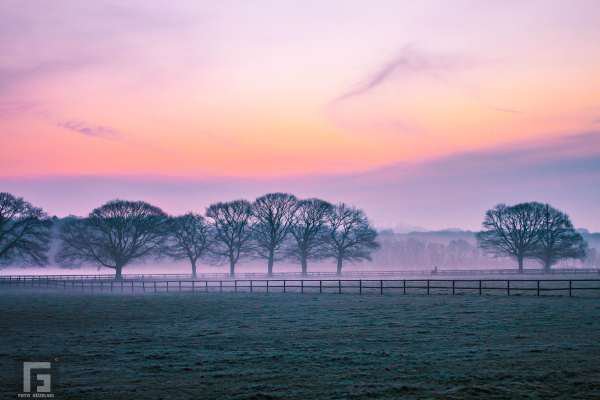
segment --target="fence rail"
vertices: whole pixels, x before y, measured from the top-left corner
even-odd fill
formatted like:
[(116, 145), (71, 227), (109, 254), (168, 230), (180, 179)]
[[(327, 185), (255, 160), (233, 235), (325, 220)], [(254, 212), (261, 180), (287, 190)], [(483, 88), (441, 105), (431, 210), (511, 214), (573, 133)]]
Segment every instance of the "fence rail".
[[(345, 271), (341, 277), (385, 277), (412, 276), (450, 276), (455, 275), (460, 276), (471, 275), (518, 275), (522, 276), (543, 274), (551, 276), (572, 275), (600, 275), (600, 268), (561, 268), (548, 271), (541, 269), (526, 269), (520, 274), (517, 269), (448, 269), (426, 270), (362, 271)], [(54, 279), (63, 280), (114, 280), (114, 274), (98, 274), (94, 275), (84, 274), (49, 274), (47, 275), (0, 275), (0, 280), (21, 280), (25, 279), (42, 280)], [(225, 273), (202, 273), (197, 275), (197, 280), (215, 279), (219, 280), (250, 279), (257, 279), (268, 278), (266, 273), (237, 273), (234, 278)], [(192, 279), (191, 274), (124, 274), (123, 279), (129, 280), (170, 279), (175, 280), (179, 279), (184, 280)], [(307, 279), (311, 277), (330, 277), (341, 278), (334, 272), (308, 272), (305, 276), (298, 272), (280, 272), (272, 275), (269, 279), (277, 279), (296, 278)]]
[(490, 294), (504, 294), (508, 295), (532, 293), (538, 296), (543, 294), (564, 295), (572, 296), (590, 293), (600, 295), (600, 279), (396, 279), (390, 280), (378, 279), (246, 279), (224, 280), (162, 279), (125, 279), (121, 280), (87, 279), (30, 279), (21, 276), (21, 279), (0, 279), (0, 287), (28, 288), (62, 290), (74, 290), (92, 293), (146, 293), (181, 292), (258, 292), (269, 293), (273, 292), (286, 293), (332, 293), (377, 294), (381, 295), (397, 293), (406, 294), (446, 294), (453, 295), (470, 293), (479, 295)]

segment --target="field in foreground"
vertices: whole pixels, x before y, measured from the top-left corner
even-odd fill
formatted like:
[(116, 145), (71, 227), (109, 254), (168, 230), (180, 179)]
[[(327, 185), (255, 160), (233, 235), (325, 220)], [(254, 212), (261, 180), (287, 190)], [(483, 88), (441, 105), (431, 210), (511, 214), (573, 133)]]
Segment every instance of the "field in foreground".
[(53, 390), (57, 399), (347, 399), (395, 398), (474, 399), (518, 398), (539, 399), (600, 399), (600, 303), (599, 299), (558, 297), (390, 296), (264, 294), (169, 294), (131, 296), (45, 293), (5, 292), (0, 294), (0, 366), (0, 398), (15, 398), (20, 388), (16, 360), (26, 358), (37, 360), (50, 356), (59, 358), (60, 385)]

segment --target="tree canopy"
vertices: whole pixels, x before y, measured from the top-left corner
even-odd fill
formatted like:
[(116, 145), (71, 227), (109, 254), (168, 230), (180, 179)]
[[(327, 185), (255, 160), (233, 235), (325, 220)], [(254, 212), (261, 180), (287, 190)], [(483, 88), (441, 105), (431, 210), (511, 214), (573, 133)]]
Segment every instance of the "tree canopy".
[(278, 253), (291, 228), (294, 221), (294, 216), (298, 203), (297, 198), (293, 195), (285, 193), (270, 193), (256, 199), (252, 204), (253, 224), (251, 225), (253, 233), (253, 238), (256, 244), (255, 249), (258, 256), (267, 259), (267, 270), (269, 275), (272, 275), (274, 262), (283, 257), (278, 257)]
[(158, 256), (168, 234), (168, 217), (161, 209), (141, 201), (135, 201), (113, 200), (94, 210), (85, 218), (69, 218), (61, 227), (60, 233), (61, 245), (56, 260), (65, 265), (86, 263), (90, 263), (109, 268), (115, 269), (117, 279), (121, 279), (123, 267), (135, 260), (139, 260), (151, 256)]
[(250, 227), (252, 215), (252, 208), (250, 203), (245, 200), (237, 200), (228, 202), (221, 202), (211, 205), (207, 208), (206, 215), (213, 229), (214, 237), (214, 244), (211, 249), (211, 253), (217, 261), (225, 260), (229, 263), (231, 276), (235, 274), (235, 267), (242, 256), (251, 254), (254, 248), (252, 241), (252, 231)]
[(511, 256), (517, 260), (520, 272), (523, 272), (523, 261), (528, 258), (538, 260), (547, 271), (557, 262), (562, 259), (585, 257), (587, 245), (580, 234), (576, 232), (568, 216), (547, 204), (535, 202), (529, 202), (510, 206), (501, 204), (492, 209), (487, 211), (483, 224), (484, 230), (477, 234), (478, 243), (486, 252), (499, 256)]
[(52, 223), (43, 210), (34, 206), (22, 198), (16, 197), (9, 193), (0, 192), (0, 264), (27, 263), (38, 265), (45, 265), (48, 261), (47, 253), (49, 249), (51, 227)]
[(376, 241), (377, 235), (376, 230), (371, 227), (367, 218), (362, 210), (340, 203), (333, 207), (327, 215), (327, 230), (326, 241), (328, 254), (336, 260), (337, 268), (337, 274), (341, 274), (344, 261), (354, 261), (371, 260), (370, 254), (380, 246)]
[(169, 225), (169, 237), (164, 249), (167, 254), (174, 259), (182, 259), (187, 258), (191, 264), (193, 277), (197, 277), (197, 263), (201, 258), (206, 256), (212, 243), (213, 237), (210, 226), (202, 215), (189, 212), (183, 215), (171, 218)]

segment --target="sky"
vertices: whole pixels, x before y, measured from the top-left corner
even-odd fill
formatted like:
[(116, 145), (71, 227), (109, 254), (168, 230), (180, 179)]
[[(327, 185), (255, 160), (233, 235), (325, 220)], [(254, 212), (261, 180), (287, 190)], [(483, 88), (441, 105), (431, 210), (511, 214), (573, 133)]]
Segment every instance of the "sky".
[(336, 0), (320, 1), (197, 1), (43, 1), (0, 1), (0, 191), (10, 191), (57, 215), (82, 215), (111, 198), (144, 199), (172, 213), (204, 209), (211, 201), (254, 197), (272, 189), (345, 202), (364, 208), (378, 227), (409, 229), (479, 228), (485, 210), (500, 202), (547, 201), (570, 214), (576, 226), (600, 231), (600, 1), (588, 0), (421, 1), (417, 2)]

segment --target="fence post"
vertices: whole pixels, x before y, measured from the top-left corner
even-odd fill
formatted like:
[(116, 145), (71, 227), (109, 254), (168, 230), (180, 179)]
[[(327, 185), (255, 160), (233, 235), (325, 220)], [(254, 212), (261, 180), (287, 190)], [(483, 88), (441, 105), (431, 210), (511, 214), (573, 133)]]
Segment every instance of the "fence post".
[(427, 279), (427, 295), (431, 294), (430, 293), (430, 281), (431, 280)]
[(154, 292), (156, 293), (157, 292), (157, 288), (156, 281), (153, 282)]
[(572, 297), (572, 280), (569, 280), (569, 297)]
[(510, 296), (510, 280), (507, 280), (507, 296)]
[(250, 291), (252, 294), (253, 290), (253, 282), (254, 281), (250, 280)]
[(134, 293), (134, 281), (131, 281), (131, 292)]
[(301, 293), (304, 293), (304, 280), (301, 280)]
[(237, 280), (235, 280), (234, 283), (234, 290), (237, 294)]
[(362, 280), (363, 279), (359, 280), (359, 295), (362, 295)]
[(223, 290), (222, 281), (223, 280), (219, 281), (219, 291), (221, 294)]
[(482, 293), (482, 280), (479, 280), (479, 294), (481, 297)]
[(319, 293), (322, 293), (322, 280), (320, 280), (319, 283)]
[(380, 295), (383, 295), (383, 280), (380, 280)]
[(452, 280), (452, 295), (455, 295), (455, 280)]
[(286, 281), (284, 278), (283, 283), (283, 293), (286, 293)]
[(178, 282), (179, 292), (181, 292), (181, 285), (182, 287), (181, 283), (183, 282), (179, 281)]
[(195, 280), (193, 280), (192, 283), (192, 292), (195, 292)]
[(166, 281), (166, 292), (169, 292), (169, 281)]
[(266, 292), (269, 293), (269, 280), (267, 280), (266, 283)]
[(143, 293), (145, 293), (146, 289), (145, 291), (145, 282), (143, 279), (142, 282)]
[(537, 280), (537, 296), (540, 296), (540, 280)]
[(205, 292), (208, 293), (208, 281), (205, 281)]
[(113, 281), (111, 281), (110, 284), (110, 291), (112, 294), (113, 290)]
[(342, 293), (342, 289), (341, 280), (338, 280), (338, 294), (341, 294)]

